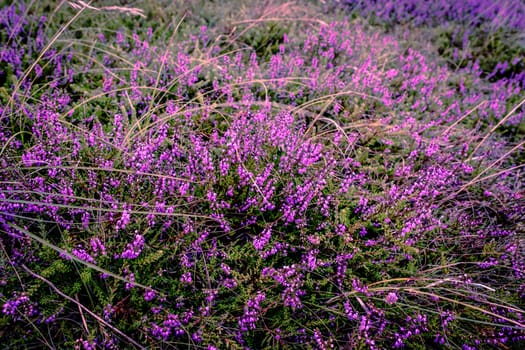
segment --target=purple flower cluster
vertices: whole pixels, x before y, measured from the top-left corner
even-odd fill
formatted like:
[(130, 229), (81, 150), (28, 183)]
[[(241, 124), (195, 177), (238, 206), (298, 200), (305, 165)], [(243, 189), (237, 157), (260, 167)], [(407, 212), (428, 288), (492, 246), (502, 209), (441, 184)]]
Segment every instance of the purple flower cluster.
[(20, 294), (14, 293), (13, 297), (5, 302), (2, 307), (2, 313), (7, 316), (11, 316), (13, 319), (18, 320), (25, 318), (32, 318), (40, 314), (36, 303), (32, 302), (28, 296), (22, 293)]
[(95, 263), (95, 259), (88, 253), (84, 249), (80, 248), (76, 248), (72, 250), (72, 254), (78, 258), (82, 260), (93, 264)]
[(516, 30), (521, 30), (525, 29), (525, 6), (522, 2), (518, 2), (510, 0), (496, 1), (492, 0), (468, 0), (459, 2), (450, 0), (428, 1), (409, 0), (395, 1), (361, 0), (343, 1), (343, 3), (353, 9), (364, 11), (365, 14), (373, 13), (383, 20), (388, 21), (402, 22), (413, 21), (418, 25), (427, 24), (433, 25), (442, 24), (448, 21), (456, 21), (470, 26), (474, 26), (488, 23), (495, 28), (506, 27)]
[(250, 330), (254, 330), (256, 328), (256, 324), (259, 318), (259, 314), (261, 310), (261, 304), (265, 299), (265, 294), (262, 292), (258, 292), (256, 296), (248, 300), (244, 308), (244, 313), (239, 319), (239, 326), (241, 332), (246, 332)]
[(304, 307), (301, 301), (301, 297), (305, 295), (305, 291), (301, 288), (304, 282), (303, 278), (304, 276), (298, 266), (292, 265), (290, 266), (285, 266), (279, 269), (269, 268), (264, 268), (260, 274), (264, 277), (270, 277), (284, 288), (281, 296), (284, 306), (289, 307), (294, 310)]
[(193, 316), (193, 312), (189, 311), (190, 312), (185, 312), (180, 316), (177, 314), (168, 314), (162, 324), (162, 327), (152, 322), (151, 326), (150, 331), (152, 335), (159, 339), (167, 340), (171, 336), (179, 337), (183, 336), (185, 332), (184, 330), (185, 326), (189, 323)]
[(143, 235), (137, 234), (136, 234), (134, 238), (133, 242), (129, 243), (126, 245), (126, 249), (120, 254), (120, 258), (127, 259), (135, 259), (139, 256), (143, 249), (145, 242)]

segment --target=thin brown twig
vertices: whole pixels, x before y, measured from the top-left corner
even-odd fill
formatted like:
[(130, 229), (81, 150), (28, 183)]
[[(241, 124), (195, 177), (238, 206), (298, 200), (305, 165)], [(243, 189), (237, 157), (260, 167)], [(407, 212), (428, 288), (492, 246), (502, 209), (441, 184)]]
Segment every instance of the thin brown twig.
[(160, 294), (160, 292), (149, 287), (134, 281), (129, 280), (110, 271), (102, 268), (96, 265), (80, 259), (79, 258), (63, 249), (60, 248), (36, 235), (21, 227), (12, 223), (8, 223), (8, 226), (26, 235), (31, 239), (38, 242), (43, 245), (51, 249), (52, 249), (60, 254), (85, 266), (93, 269), (101, 273), (103, 273), (116, 279), (122, 281), (126, 283), (130, 283), (138, 287), (148, 290), (153, 290)]
[(462, 117), (457, 120), (445, 130), (442, 134), (443, 135), (447, 135), (450, 131), (450, 130), (467, 117), (481, 107), (488, 102), (487, 100), (483, 100), (476, 106), (463, 115)]
[(482, 171), (474, 178), (466, 184), (462, 186), (459, 190), (452, 195), (453, 198), (463, 191), (473, 184), (479, 181), (476, 181), (484, 174), (491, 169), (496, 165), (502, 161), (509, 155), (520, 148), (525, 145), (525, 141), (523, 141), (517, 145), (507, 152), (502, 156), (493, 162), (486, 168)]
[(79, 310), (79, 312), (81, 316), (82, 322), (87, 334), (89, 334), (89, 329), (87, 325), (87, 321), (86, 320), (82, 309), (80, 306), (81, 304), (78, 298), (78, 294), (75, 294), (75, 300), (77, 301), (77, 305)]
[(82, 14), (85, 8), (80, 8), (78, 12), (64, 25), (60, 29), (52, 38), (39, 54), (38, 56), (32, 63), (24, 72), (21, 79), (19, 79), (14, 88), (13, 92), (9, 98), (7, 105), (8, 108), (5, 108), (2, 113), (2, 117), (4, 117), (8, 110), (13, 107), (15, 101), (15, 97), (24, 82), (35, 68), (44, 56), (50, 49), (63, 32)]
[(522, 100), (522, 101), (512, 108), (513, 109), (493, 127), (483, 138), (478, 144), (473, 151), (471, 157), (472, 157), (485, 141), (493, 134), (495, 130), (511, 117), (521, 106), (525, 104), (525, 99)]
[(75, 304), (82, 310), (88, 314), (102, 324), (110, 329), (114, 332), (122, 337), (135, 346), (136, 348), (146, 350), (146, 347), (142, 346), (136, 341), (128, 336), (120, 330), (107, 322), (99, 316), (90, 310), (85, 306), (76, 300), (65, 294), (56, 287), (53, 283), (42, 276), (36, 273), (29, 269), (26, 265), (22, 264), (21, 267), (27, 272), (34, 277), (44, 282), (58, 294), (62, 297), (71, 302)]
[(311, 18), (306, 18), (284, 17), (271, 17), (269, 18), (251, 19), (232, 22), (232, 25), (235, 25), (249, 23), (269, 22), (282, 21), (292, 21), (311, 22), (318, 23), (324, 26), (328, 26), (329, 25), (325, 22), (319, 19)]
[(132, 15), (136, 15), (144, 18), (146, 17), (143, 10), (138, 8), (133, 8), (121, 6), (107, 6), (97, 7), (90, 5), (91, 2), (87, 3), (81, 0), (75, 1), (77, 2), (69, 1), (70, 6), (76, 9), (89, 9), (97, 11), (111, 11), (129, 14)]

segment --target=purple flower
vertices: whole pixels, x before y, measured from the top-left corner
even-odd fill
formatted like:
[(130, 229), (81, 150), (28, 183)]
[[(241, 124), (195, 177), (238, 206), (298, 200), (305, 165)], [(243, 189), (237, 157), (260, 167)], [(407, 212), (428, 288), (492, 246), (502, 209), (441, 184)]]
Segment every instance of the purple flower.
[(72, 250), (72, 254), (81, 260), (88, 262), (92, 264), (96, 264), (96, 262), (94, 258), (83, 249), (81, 248), (75, 248)]
[(2, 307), (2, 311), (4, 315), (10, 316), (17, 320), (23, 317), (32, 317), (40, 313), (37, 309), (36, 304), (31, 302), (28, 296), (23, 293), (19, 294), (15, 292), (13, 298), (7, 300)]
[(391, 305), (395, 304), (398, 300), (398, 297), (396, 293), (394, 292), (389, 292), (385, 298), (385, 302), (390, 305)]
[(98, 254), (105, 255), (106, 255), (106, 249), (104, 245), (98, 237), (92, 237), (90, 241), (91, 250), (92, 250), (95, 256), (100, 255)]
[(112, 305), (111, 304), (107, 304), (104, 308), (103, 310), (104, 318), (107, 322), (111, 321), (112, 316), (114, 315), (115, 311)]
[(133, 242), (127, 244), (126, 248), (123, 253), (119, 256), (124, 259), (135, 259), (139, 256), (143, 249), (145, 241), (143, 236), (139, 234), (136, 234)]
[(255, 249), (259, 251), (263, 249), (266, 244), (270, 241), (271, 237), (272, 231), (270, 227), (266, 228), (265, 228), (259, 236), (254, 237), (253, 241), (253, 245)]
[(261, 309), (260, 303), (264, 301), (266, 297), (264, 292), (258, 292), (254, 298), (248, 300), (244, 308), (244, 313), (238, 321), (241, 331), (244, 332), (255, 329), (256, 327), (256, 323), (259, 318), (259, 312)]
[(153, 290), (149, 290), (144, 293), (144, 300), (146, 301), (150, 301), (154, 299), (156, 295), (154, 291)]
[(190, 272), (187, 272), (183, 274), (180, 279), (181, 282), (188, 285), (192, 283), (192, 277)]
[(121, 217), (118, 221), (116, 225), (116, 229), (118, 230), (122, 230), (126, 228), (126, 227), (130, 222), (131, 217), (130, 212), (130, 211), (126, 209), (126, 210), (123, 211)]

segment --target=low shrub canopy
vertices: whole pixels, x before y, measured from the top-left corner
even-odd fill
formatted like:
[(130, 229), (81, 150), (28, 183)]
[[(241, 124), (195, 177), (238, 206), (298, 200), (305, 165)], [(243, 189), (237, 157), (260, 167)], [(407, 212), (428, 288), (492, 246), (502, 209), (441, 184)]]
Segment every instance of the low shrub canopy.
[[(523, 156), (523, 80), (520, 75), (489, 75), (475, 59), (455, 70), (409, 46), (402, 38), (349, 18), (334, 22), (312, 21), (301, 35), (275, 19), (258, 27), (248, 20), (241, 32), (217, 33), (218, 26), (188, 25), (170, 35), (140, 26), (127, 30), (129, 23), (147, 24), (152, 18), (136, 19), (143, 11), (120, 7), (90, 8), (85, 3), (53, 11), (55, 23), (23, 3), (1, 7), (0, 14), (0, 141), (1, 304), (0, 337), (7, 348), (203, 348), (207, 349), (344, 348), (449, 348), (476, 349), (515, 346), (523, 341), (525, 290)], [(100, 26), (105, 16), (122, 17), (122, 27)], [(374, 1), (358, 5), (375, 12)]]

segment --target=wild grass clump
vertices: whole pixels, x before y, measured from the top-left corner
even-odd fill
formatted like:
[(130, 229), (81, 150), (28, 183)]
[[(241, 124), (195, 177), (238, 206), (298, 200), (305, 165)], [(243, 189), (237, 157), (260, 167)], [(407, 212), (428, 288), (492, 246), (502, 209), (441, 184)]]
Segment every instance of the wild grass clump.
[[(456, 79), (455, 73), (413, 49), (405, 50), (396, 39), (350, 21), (314, 25), (304, 37), (281, 31), (247, 33), (234, 42), (212, 37), (213, 30), (205, 26), (168, 36), (147, 28), (126, 29), (91, 28), (78, 38), (74, 21), (62, 25), (59, 33), (47, 33), (22, 4), (0, 9), (2, 100), (0, 139), (5, 146), (0, 151), (1, 299), (0, 336), (7, 348), (95, 348), (313, 349), (455, 348), (478, 349), (518, 346), (524, 339), (524, 317), (523, 164), (515, 162), (523, 144), (493, 133), (521, 111), (522, 100), (513, 100), (519, 93), (494, 97), (491, 90)], [(73, 16), (102, 16), (98, 10), (76, 1)], [(271, 50), (261, 50), (260, 42), (272, 42)]]

